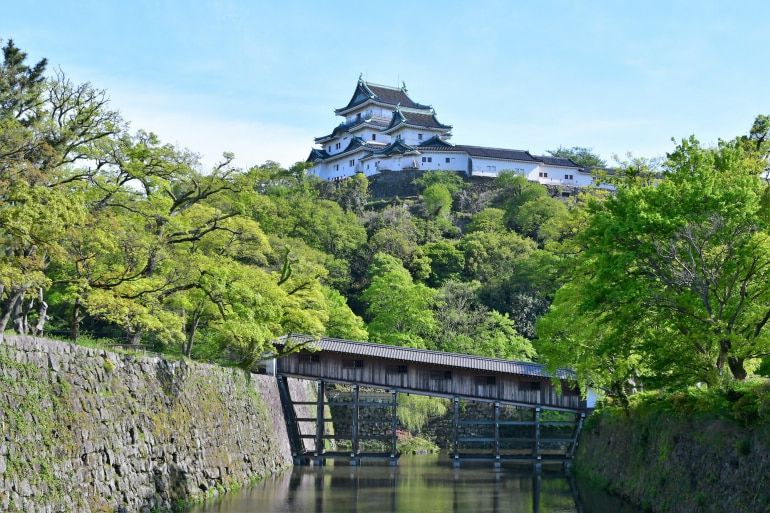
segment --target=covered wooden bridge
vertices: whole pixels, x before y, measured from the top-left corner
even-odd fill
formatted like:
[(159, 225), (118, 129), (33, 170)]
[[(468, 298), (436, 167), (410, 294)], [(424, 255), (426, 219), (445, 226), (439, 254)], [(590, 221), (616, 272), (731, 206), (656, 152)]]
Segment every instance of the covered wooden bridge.
[[(541, 364), (326, 338), (317, 339), (301, 335), (290, 335), (277, 340), (276, 347), (283, 351), (295, 347), (303, 348), (276, 360), (274, 370), (278, 377), (296, 460), (322, 462), (329, 458), (346, 458), (354, 464), (365, 458), (385, 458), (395, 463), (397, 456), (397, 392), (449, 398), (454, 404), (453, 440), (455, 464), (471, 460), (491, 460), (497, 465), (504, 461), (532, 462), (538, 469), (543, 461), (570, 462), (588, 408), (571, 375), (563, 371), (558, 374), (556, 384)], [(345, 406), (350, 409), (350, 452), (327, 450), (325, 441), (340, 437), (329, 433), (328, 425), (333, 420), (327, 416), (330, 406), (340, 407), (340, 402), (327, 400), (328, 383), (351, 385), (351, 392)], [(296, 401), (289, 392), (287, 378), (311, 379), (317, 381), (317, 397), (315, 401)], [(362, 440), (385, 440), (391, 450), (373, 453), (359, 450)], [(463, 415), (467, 402), (488, 404), (489, 414), (476, 414), (474, 419)], [(370, 394), (369, 389), (385, 390), (387, 394)], [(380, 430), (375, 430), (368, 424), (379, 424)], [(370, 413), (375, 409), (380, 411), (379, 415)]]

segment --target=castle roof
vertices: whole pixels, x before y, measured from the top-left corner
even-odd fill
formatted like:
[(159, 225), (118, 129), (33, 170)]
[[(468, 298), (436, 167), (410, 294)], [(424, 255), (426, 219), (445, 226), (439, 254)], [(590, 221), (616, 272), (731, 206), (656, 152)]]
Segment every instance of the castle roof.
[(325, 150), (312, 148), (310, 153), (305, 162), (314, 162), (317, 160), (323, 160), (329, 158), (329, 154)]
[(429, 110), (430, 106), (420, 104), (412, 100), (408, 95), (405, 85), (399, 88), (369, 83), (359, 77), (357, 86), (350, 100), (346, 106), (335, 110), (336, 114), (341, 115), (369, 101), (394, 106), (399, 104), (405, 107), (423, 110)]
[(387, 156), (394, 154), (411, 155), (420, 155), (419, 150), (415, 147), (405, 143), (402, 139), (396, 138), (396, 139), (383, 148), (376, 150), (362, 158), (361, 160), (365, 160), (369, 158)]
[(392, 131), (398, 127), (402, 126), (408, 126), (420, 128), (451, 130), (452, 126), (443, 124), (438, 121), (434, 113), (431, 108), (430, 113), (425, 113), (402, 110), (398, 104), (393, 114), (390, 123), (386, 129), (382, 130), (385, 133)]
[(456, 149), (455, 145), (443, 139), (439, 135), (434, 135), (434, 136), (425, 141), (418, 146), (418, 148), (423, 149), (436, 149), (449, 150)]
[(527, 162), (542, 162), (527, 151), (473, 146), (461, 145), (454, 146), (457, 150), (464, 151), (473, 157), (490, 158), (496, 159), (513, 160)]
[(346, 133), (366, 126), (374, 128), (381, 131), (389, 126), (384, 122), (368, 119), (358, 119), (350, 123), (342, 123), (336, 127), (334, 129), (331, 134), (314, 138), (316, 143), (321, 144), (333, 139), (342, 133)]
[(575, 163), (572, 159), (568, 158), (561, 157), (545, 156), (535, 156), (539, 161), (546, 165), (552, 166), (567, 167), (576, 168), (581, 167)]

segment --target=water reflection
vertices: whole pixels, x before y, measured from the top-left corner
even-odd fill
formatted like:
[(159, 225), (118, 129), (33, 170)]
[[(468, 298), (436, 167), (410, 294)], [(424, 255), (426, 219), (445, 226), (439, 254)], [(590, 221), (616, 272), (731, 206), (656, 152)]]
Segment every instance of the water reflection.
[(372, 512), (413, 513), (601, 513), (605, 512), (638, 513), (634, 509), (612, 498), (591, 490), (579, 489), (574, 480), (564, 475), (523, 473), (519, 470), (506, 468), (496, 470), (487, 465), (454, 469), (446, 457), (431, 456), (401, 457), (397, 468), (370, 462), (357, 468), (340, 463), (323, 467), (298, 467), (286, 474), (259, 484), (245, 491), (195, 509), (195, 513), (283, 512), (288, 513), (368, 513)]

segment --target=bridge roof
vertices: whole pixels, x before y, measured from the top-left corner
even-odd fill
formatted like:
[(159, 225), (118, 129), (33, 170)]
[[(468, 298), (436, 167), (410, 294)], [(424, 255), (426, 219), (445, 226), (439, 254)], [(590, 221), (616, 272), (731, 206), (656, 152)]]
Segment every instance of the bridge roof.
[[(309, 344), (307, 348), (359, 356), (364, 356), (398, 361), (419, 363), (444, 367), (470, 369), (501, 374), (509, 374), (545, 378), (551, 377), (544, 365), (536, 363), (436, 351), (347, 340), (323, 337), (319, 339), (306, 335), (290, 335), (281, 337), (273, 343), (279, 346)], [(574, 374), (561, 369), (556, 372), (559, 379), (574, 379)]]

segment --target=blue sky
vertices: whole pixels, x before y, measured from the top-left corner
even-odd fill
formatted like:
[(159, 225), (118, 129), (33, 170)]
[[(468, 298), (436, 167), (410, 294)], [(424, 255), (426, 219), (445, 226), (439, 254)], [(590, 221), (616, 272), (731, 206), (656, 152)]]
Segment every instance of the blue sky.
[(203, 154), (203, 164), (212, 165), (223, 151), (235, 152), (238, 164), (245, 167), (273, 160), (287, 166), (306, 157), (315, 137), (327, 134), (341, 121), (332, 110), (348, 103), (360, 72), (371, 82), (395, 86), (405, 81), (412, 99), (435, 107), (439, 121), (454, 126), (452, 142), (527, 150), (540, 155), (561, 145), (591, 147), (609, 162), (613, 154), (658, 157), (673, 149), (672, 141), (694, 134), (706, 145), (747, 132), (757, 114), (770, 114), (768, 51), (770, 47), (770, 2), (656, 1), (402, 1), (337, 1), (333, 2), (242, 0), (218, 1), (180, 0), (129, 1), (7, 0), (0, 10), (0, 40), (13, 39), (33, 63), (45, 57), (77, 82), (89, 82), (108, 92), (114, 107), (131, 123), (131, 128), (153, 131), (164, 140)]

